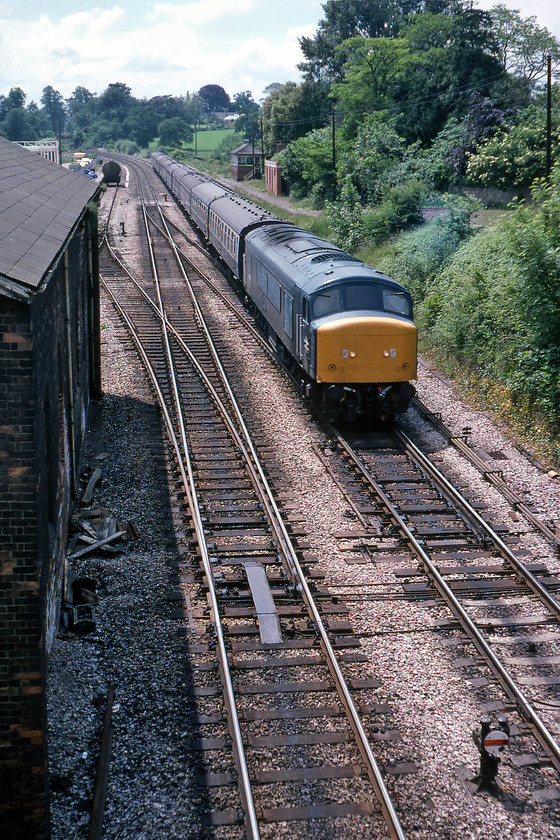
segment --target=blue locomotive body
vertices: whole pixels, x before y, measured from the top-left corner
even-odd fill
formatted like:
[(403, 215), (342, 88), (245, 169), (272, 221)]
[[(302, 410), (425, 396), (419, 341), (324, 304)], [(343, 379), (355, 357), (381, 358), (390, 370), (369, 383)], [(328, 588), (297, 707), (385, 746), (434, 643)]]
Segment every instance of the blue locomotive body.
[(311, 395), (333, 414), (351, 419), (361, 414), (385, 416), (406, 410), (415, 390), (409, 381), (416, 378), (417, 331), (412, 319), (412, 303), (409, 293), (399, 283), (322, 239), (265, 211), (195, 170), (156, 152), (152, 157), (152, 164), (194, 223), (220, 256), (257, 310), (277, 351), (297, 372), (307, 394)]

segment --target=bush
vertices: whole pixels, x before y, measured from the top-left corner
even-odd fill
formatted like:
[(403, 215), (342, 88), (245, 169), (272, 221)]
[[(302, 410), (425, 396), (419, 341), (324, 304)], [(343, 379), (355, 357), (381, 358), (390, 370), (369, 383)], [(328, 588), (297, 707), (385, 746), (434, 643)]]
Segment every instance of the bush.
[(215, 149), (211, 151), (211, 156), (217, 160), (224, 163), (230, 163), (230, 152), (234, 149), (242, 145), (245, 141), (244, 135), (236, 132), (232, 132), (227, 136), (223, 137)]
[(325, 196), (332, 195), (333, 185), (332, 139), (328, 129), (317, 129), (291, 143), (275, 157), (282, 168), (282, 175), (289, 188), (291, 194), (297, 199), (305, 198), (313, 192), (322, 205)]
[(339, 201), (326, 203), (326, 213), (336, 242), (349, 250), (353, 250), (366, 240), (380, 242), (396, 231), (421, 220), (420, 208), (421, 198), (424, 193), (423, 185), (418, 182), (411, 182), (398, 187), (386, 189), (382, 203), (376, 208), (363, 210), (359, 202), (359, 195), (349, 175), (343, 187)]
[(543, 414), (554, 423), (560, 422), (560, 321), (558, 314), (560, 298), (560, 169), (557, 167), (551, 186), (535, 191), (538, 210), (521, 206), (498, 228), (481, 232), (463, 244), (449, 263), (426, 289), (426, 295), (421, 306), (423, 328), (432, 347), (477, 372), (482, 377), (506, 387), (514, 399), (532, 405), (535, 412)]
[(335, 243), (349, 250), (356, 248), (364, 240), (363, 212), (359, 201), (359, 197), (350, 177), (348, 177), (342, 189), (340, 199), (335, 202), (327, 202), (325, 208), (326, 213)]

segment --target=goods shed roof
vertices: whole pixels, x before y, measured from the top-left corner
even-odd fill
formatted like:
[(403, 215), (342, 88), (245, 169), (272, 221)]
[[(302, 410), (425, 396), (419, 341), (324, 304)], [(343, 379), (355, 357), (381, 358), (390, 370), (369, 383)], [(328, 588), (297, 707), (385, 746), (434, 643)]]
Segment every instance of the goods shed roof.
[(21, 297), (27, 297), (30, 290), (36, 289), (55, 262), (86, 205), (99, 189), (99, 185), (81, 175), (69, 171), (18, 145), (0, 137), (0, 292), (17, 296), (18, 286), (22, 293)]

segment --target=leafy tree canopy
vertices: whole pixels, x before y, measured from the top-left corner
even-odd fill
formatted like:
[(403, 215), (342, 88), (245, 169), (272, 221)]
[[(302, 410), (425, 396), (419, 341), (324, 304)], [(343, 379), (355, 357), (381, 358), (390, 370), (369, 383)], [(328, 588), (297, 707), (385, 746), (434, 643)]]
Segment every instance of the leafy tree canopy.
[(538, 27), (536, 17), (522, 18), (519, 11), (508, 9), (504, 4), (498, 4), (490, 10), (497, 57), (503, 70), (516, 76), (520, 76), (535, 84), (542, 80), (547, 72), (547, 60), (550, 55), (553, 61), (553, 66), (557, 68), (560, 63), (560, 43), (545, 27)]
[[(492, 136), (467, 158), (466, 175), (468, 181), (473, 185), (506, 189), (514, 187), (529, 187), (535, 178), (544, 176), (546, 156), (546, 110), (541, 102), (537, 102), (517, 113), (512, 124), (503, 123)], [(560, 91), (555, 89), (552, 126), (553, 161), (560, 159), (560, 121), (557, 115), (560, 102)]]
[(313, 129), (324, 126), (331, 111), (331, 104), (328, 99), (329, 87), (324, 83), (307, 81), (300, 85), (293, 82), (288, 82), (271, 91), (263, 103), (262, 111), (264, 127), (264, 140), (266, 149), (271, 155), (275, 152), (278, 145), (290, 143)]
[(162, 121), (158, 126), (158, 131), (160, 142), (163, 146), (169, 147), (176, 146), (180, 146), (185, 141), (191, 141), (194, 132), (191, 127), (184, 122), (181, 118), (175, 117), (170, 119)]
[(132, 97), (130, 88), (125, 83), (111, 83), (100, 96), (97, 105), (99, 112), (103, 119), (124, 121), (134, 104), (134, 98)]
[(230, 106), (230, 99), (224, 88), (216, 84), (208, 84), (200, 88), (198, 94), (205, 104), (206, 108), (210, 111), (214, 111), (227, 110)]
[(64, 126), (66, 115), (66, 108), (64, 100), (61, 94), (49, 85), (43, 89), (41, 102), (48, 116), (51, 129), (56, 133)]

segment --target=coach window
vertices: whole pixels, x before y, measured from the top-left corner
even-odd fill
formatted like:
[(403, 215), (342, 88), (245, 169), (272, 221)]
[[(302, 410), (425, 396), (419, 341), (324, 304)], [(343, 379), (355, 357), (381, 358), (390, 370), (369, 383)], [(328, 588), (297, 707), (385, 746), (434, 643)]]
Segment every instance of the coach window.
[(332, 288), (319, 293), (313, 300), (313, 316), (314, 318), (326, 316), (340, 311), (340, 290), (337, 288)]
[(409, 300), (407, 295), (404, 293), (388, 289), (383, 289), (383, 310), (411, 318), (411, 309)]

